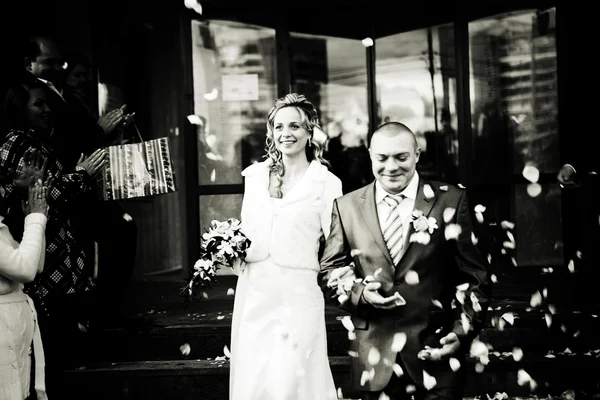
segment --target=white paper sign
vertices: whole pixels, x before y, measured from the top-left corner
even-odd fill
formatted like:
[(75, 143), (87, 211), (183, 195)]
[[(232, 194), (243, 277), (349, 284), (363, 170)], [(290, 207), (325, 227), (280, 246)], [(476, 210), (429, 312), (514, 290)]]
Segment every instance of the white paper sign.
[(258, 74), (240, 74), (238, 75), (226, 75), (222, 76), (222, 99), (225, 101), (254, 101), (259, 99), (259, 89)]

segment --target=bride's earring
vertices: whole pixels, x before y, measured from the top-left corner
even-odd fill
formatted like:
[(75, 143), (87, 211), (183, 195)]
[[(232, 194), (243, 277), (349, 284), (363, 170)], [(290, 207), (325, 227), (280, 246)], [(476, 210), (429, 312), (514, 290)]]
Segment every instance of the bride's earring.
[(309, 148), (312, 147), (312, 139), (309, 137), (307, 144), (308, 142), (308, 146)]

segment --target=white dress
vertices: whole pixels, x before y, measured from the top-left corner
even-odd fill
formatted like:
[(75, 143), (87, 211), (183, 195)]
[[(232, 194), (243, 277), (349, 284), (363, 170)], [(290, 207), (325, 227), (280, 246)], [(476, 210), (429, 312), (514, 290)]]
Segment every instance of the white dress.
[(313, 161), (302, 178), (282, 199), (272, 199), (268, 193), (268, 168), (266, 162), (254, 165), (245, 170), (246, 188), (242, 210), (242, 227), (252, 241), (246, 260), (247, 264), (239, 276), (236, 291), (232, 327), (230, 385), (230, 400), (323, 400), (338, 399), (328, 359), (323, 295), (317, 282), (319, 237), (324, 234), (328, 236), (333, 200), (341, 195), (341, 182), (318, 162)]

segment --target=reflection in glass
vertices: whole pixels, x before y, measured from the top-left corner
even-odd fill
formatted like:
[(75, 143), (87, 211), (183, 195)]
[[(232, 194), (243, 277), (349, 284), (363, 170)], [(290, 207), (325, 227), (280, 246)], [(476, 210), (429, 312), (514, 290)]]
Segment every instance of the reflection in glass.
[(276, 98), (275, 30), (240, 23), (220, 21), (192, 21), (193, 68), (194, 88), (194, 114), (188, 120), (196, 126), (198, 139), (199, 185), (222, 184), (242, 184), (241, 170), (250, 164), (261, 160), (264, 153), (265, 127), (266, 115)]
[[(199, 200), (200, 206), (200, 219), (201, 235), (207, 230), (212, 219), (221, 221), (231, 218), (235, 218), (240, 219), (243, 194), (234, 194), (232, 195), (201, 195)], [(218, 275), (232, 275), (231, 271), (228, 269), (222, 269), (218, 271)]]
[(512, 173), (520, 174), (525, 165), (534, 165), (542, 172), (554, 173), (559, 168), (559, 151), (557, 118), (556, 53), (556, 39), (553, 31), (545, 31), (537, 25), (536, 10), (499, 15), (469, 23), (471, 87), (471, 103), (474, 143), (475, 178), (479, 180), (508, 180)]
[(519, 265), (534, 266), (542, 266), (563, 265), (563, 247), (557, 244), (562, 242), (561, 190), (558, 184), (541, 184), (542, 192), (533, 198), (528, 192), (526, 184), (519, 184), (514, 187), (514, 199), (517, 211), (517, 217), (515, 226), (516, 260)]
[(429, 179), (438, 179), (453, 183), (458, 183), (458, 141), (456, 111), (456, 77), (453, 24), (428, 28), (376, 39), (376, 79), (378, 103), (381, 122), (397, 121), (405, 124), (416, 134), (422, 153), (417, 169), (422, 176)]
[(290, 40), (291, 78), (292, 90), (306, 96), (315, 106), (319, 112), (322, 127), (329, 137), (324, 156), (331, 164), (331, 171), (342, 180), (344, 194), (372, 182), (373, 178), (366, 143), (368, 127), (366, 55), (365, 48), (360, 40), (354, 40), (292, 33)]

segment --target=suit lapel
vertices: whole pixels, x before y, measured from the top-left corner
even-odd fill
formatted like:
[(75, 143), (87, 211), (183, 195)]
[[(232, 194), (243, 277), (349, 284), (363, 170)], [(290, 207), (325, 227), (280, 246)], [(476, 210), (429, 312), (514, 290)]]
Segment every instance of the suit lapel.
[(375, 200), (375, 184), (374, 182), (367, 187), (362, 196), (362, 203), (360, 207), (362, 213), (365, 220), (366, 225), (375, 241), (387, 259), (392, 265), (392, 260), (384, 240), (381, 228), (379, 224), (379, 220)]
[[(420, 210), (426, 218), (429, 216), (437, 198), (434, 187), (427, 181), (421, 180), (419, 183), (418, 191), (416, 197), (413, 211)], [(408, 268), (408, 256), (412, 246), (410, 239), (411, 235), (415, 232), (414, 225), (411, 219), (406, 240), (406, 248), (402, 257), (396, 269), (396, 277), (403, 274)], [(430, 198), (426, 197), (424, 188), (427, 184), (431, 189)], [(433, 193), (433, 197), (431, 197), (431, 193)]]

